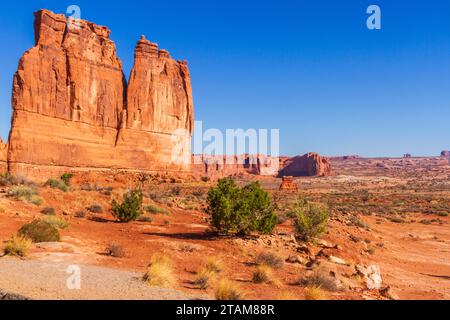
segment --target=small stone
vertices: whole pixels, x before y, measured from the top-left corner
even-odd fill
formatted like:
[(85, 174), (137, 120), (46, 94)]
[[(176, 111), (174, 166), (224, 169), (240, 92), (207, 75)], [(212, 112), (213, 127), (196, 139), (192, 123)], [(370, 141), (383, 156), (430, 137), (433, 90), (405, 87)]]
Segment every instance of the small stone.
[(330, 262), (341, 265), (345, 265), (348, 266), (349, 264), (344, 260), (340, 258), (333, 256), (329, 256), (329, 258), (328, 258)]
[(296, 264), (301, 264), (305, 265), (307, 264), (307, 260), (299, 256), (295, 255), (291, 255), (286, 261), (287, 263)]
[(385, 288), (381, 290), (380, 289), (380, 293), (385, 297), (391, 300), (400, 300), (399, 296), (393, 291), (391, 287), (390, 288), (389, 286)]

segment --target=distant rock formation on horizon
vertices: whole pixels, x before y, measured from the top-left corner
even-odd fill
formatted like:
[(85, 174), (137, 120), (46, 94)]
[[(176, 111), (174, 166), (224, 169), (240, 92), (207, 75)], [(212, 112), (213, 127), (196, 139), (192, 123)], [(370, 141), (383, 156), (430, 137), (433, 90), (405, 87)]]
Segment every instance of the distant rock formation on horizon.
[(170, 57), (169, 53), (143, 38), (138, 43), (135, 50), (135, 62), (128, 86), (114, 42), (110, 38), (110, 29), (87, 21), (68, 19), (63, 15), (46, 10), (35, 12), (35, 46), (23, 55), (14, 78), (12, 103), (13, 115), (7, 159), (9, 170), (13, 173), (19, 173), (38, 178), (46, 178), (70, 170), (108, 170), (112, 169), (151, 172), (189, 172), (191, 164), (191, 144), (194, 110), (189, 70), (186, 62), (177, 62)]
[(450, 150), (445, 150), (441, 152), (441, 157), (446, 157), (450, 158)]
[(322, 177), (330, 175), (332, 171), (331, 165), (329, 161), (325, 158), (316, 153), (308, 153), (307, 155), (290, 158), (286, 159), (282, 165), (281, 164), (282, 169), (279, 173), (279, 177), (288, 176), (298, 177), (309, 176), (318, 176)]

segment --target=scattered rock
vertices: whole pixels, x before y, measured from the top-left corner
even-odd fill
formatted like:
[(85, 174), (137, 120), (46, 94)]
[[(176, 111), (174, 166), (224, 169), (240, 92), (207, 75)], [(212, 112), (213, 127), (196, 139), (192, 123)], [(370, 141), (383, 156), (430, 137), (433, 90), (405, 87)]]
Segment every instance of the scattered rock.
[(381, 272), (379, 266), (375, 265), (371, 265), (367, 267), (360, 265), (355, 266), (355, 267), (357, 274), (363, 277), (366, 282), (367, 288), (370, 290), (379, 290), (381, 287), (382, 283), (382, 279)]
[(336, 264), (349, 266), (351, 264), (349, 264), (344, 260), (340, 258), (333, 256), (329, 256), (329, 261)]
[(385, 297), (391, 300), (400, 300), (399, 296), (393, 291), (391, 287), (389, 287), (389, 286), (385, 288), (380, 290), (380, 293)]
[(296, 255), (291, 255), (286, 261), (287, 263), (296, 264), (300, 264), (305, 265), (309, 262), (304, 258)]

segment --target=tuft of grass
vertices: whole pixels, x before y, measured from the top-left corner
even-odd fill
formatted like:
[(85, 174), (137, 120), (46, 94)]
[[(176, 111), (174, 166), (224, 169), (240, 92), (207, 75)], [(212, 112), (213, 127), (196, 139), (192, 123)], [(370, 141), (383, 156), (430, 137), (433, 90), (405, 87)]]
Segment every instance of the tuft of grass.
[(280, 257), (274, 253), (270, 252), (261, 252), (256, 258), (255, 263), (258, 265), (263, 265), (268, 266), (275, 269), (279, 269), (283, 267), (284, 263), (284, 260)]
[(210, 272), (215, 273), (219, 273), (223, 271), (224, 270), (224, 266), (222, 261), (218, 258), (214, 257), (208, 257), (206, 261), (205, 266), (204, 268)]
[(47, 221), (38, 220), (34, 220), (33, 222), (26, 224), (19, 230), (18, 234), (22, 236), (27, 237), (35, 243), (50, 242), (60, 242), (60, 235), (58, 229)]
[(33, 195), (30, 200), (29, 202), (37, 206), (38, 206), (42, 205), (43, 201), (43, 199), (37, 195)]
[(150, 286), (155, 286), (159, 287), (170, 288), (174, 286), (176, 282), (172, 266), (172, 262), (170, 258), (163, 254), (159, 253), (152, 256), (151, 261), (143, 278), (146, 283)]
[(210, 280), (212, 279), (215, 274), (209, 270), (205, 268), (203, 268), (198, 272), (197, 272), (196, 276), (193, 282), (193, 284), (199, 288), (200, 289), (204, 290), (208, 288), (210, 284)]
[(265, 265), (260, 265), (253, 271), (253, 275), (252, 282), (256, 284), (268, 283), (272, 283), (273, 279), (273, 273), (271, 268)]
[(144, 207), (144, 209), (145, 211), (151, 214), (157, 214), (170, 215), (170, 211), (164, 208), (154, 205), (148, 205)]
[(327, 295), (321, 288), (316, 286), (314, 286), (306, 288), (304, 293), (305, 295), (305, 299), (308, 300), (327, 300), (329, 299)]
[(14, 176), (9, 173), (4, 173), (6, 174), (0, 174), (0, 186), (4, 187), (9, 186), (17, 186), (21, 185), (26, 186), (32, 186), (36, 185), (30, 180), (26, 177), (22, 175), (18, 175)]
[(240, 287), (239, 287), (235, 284), (229, 280), (225, 279), (224, 279), (219, 282), (219, 283), (217, 288), (215, 292), (215, 296), (217, 300), (225, 301), (229, 300), (233, 301), (241, 300), (245, 299), (245, 294)]
[(5, 245), (3, 250), (5, 255), (7, 255), (23, 257), (27, 256), (29, 250), (32, 244), (32, 240), (26, 237), (22, 236), (13, 236)]
[(67, 229), (69, 226), (68, 222), (65, 219), (57, 217), (58, 216), (47, 216), (42, 220), (57, 228), (63, 230), (63, 229)]
[(59, 179), (48, 179), (45, 185), (55, 189), (58, 189), (64, 192), (68, 192), (69, 188), (67, 184), (63, 181)]
[(120, 244), (116, 243), (113, 242), (108, 245), (106, 249), (106, 254), (109, 256), (117, 258), (121, 258), (125, 257), (125, 252), (123, 248)]

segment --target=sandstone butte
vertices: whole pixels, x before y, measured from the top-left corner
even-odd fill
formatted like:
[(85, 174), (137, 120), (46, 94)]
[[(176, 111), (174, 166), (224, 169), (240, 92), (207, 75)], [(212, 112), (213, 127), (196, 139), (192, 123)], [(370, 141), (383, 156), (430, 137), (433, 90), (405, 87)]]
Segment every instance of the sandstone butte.
[(450, 158), (450, 150), (445, 150), (441, 152), (441, 157), (445, 157)]
[(13, 115), (8, 145), (0, 141), (0, 171), (27, 176), (33, 179), (44, 180), (66, 172), (81, 171), (124, 171), (154, 173), (158, 172), (182, 174), (191, 173), (217, 178), (238, 174), (308, 176), (322, 176), (330, 174), (331, 169), (327, 160), (316, 154), (293, 158), (274, 158), (262, 155), (224, 156), (191, 156), (191, 143), (193, 130), (194, 108), (189, 69), (185, 61), (174, 61), (168, 52), (142, 37), (135, 47), (134, 65), (128, 81), (125, 76), (108, 28), (83, 20), (74, 20), (47, 10), (41, 10), (35, 13), (35, 46), (26, 52), (19, 61), (18, 69), (14, 76), (12, 99)]
[(147, 41), (144, 37), (136, 44), (134, 65), (128, 84), (124, 75), (121, 62), (117, 56), (115, 44), (110, 40), (110, 29), (82, 20), (73, 20), (46, 10), (35, 12), (35, 46), (23, 55), (14, 78), (12, 103), (13, 115), (7, 159), (9, 171), (26, 175), (32, 178), (43, 179), (71, 170), (127, 170), (149, 172), (157, 171), (172, 172), (189, 172), (191, 164), (191, 141), (194, 111), (190, 76), (187, 63), (173, 60), (167, 51), (158, 49), (158, 45)]

